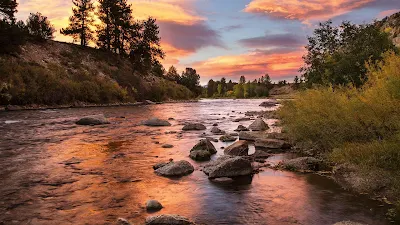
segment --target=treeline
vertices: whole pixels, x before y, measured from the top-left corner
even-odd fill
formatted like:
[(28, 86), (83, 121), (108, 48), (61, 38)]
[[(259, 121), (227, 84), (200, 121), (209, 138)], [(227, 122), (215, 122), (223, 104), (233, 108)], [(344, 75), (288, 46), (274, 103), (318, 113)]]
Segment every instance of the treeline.
[[(67, 52), (63, 52), (60, 60), (64, 65), (50, 65), (45, 68), (40, 65), (17, 62), (19, 57), (13, 58), (22, 52), (20, 46), (29, 43), (38, 44), (44, 47), (52, 45), (46, 41), (53, 39), (56, 31), (54, 27), (46, 17), (39, 12), (31, 13), (27, 21), (17, 21), (15, 15), (18, 5), (17, 0), (1, 0), (0, 9), (0, 65), (3, 72), (0, 76), (0, 92), (2, 96), (0, 104), (64, 104), (70, 101), (78, 101), (100, 103), (119, 101), (130, 101), (134, 98), (149, 99), (160, 101), (170, 98), (192, 98), (201, 94), (199, 83), (200, 77), (194, 69), (188, 68), (173, 81), (188, 88), (168, 82), (162, 82), (159, 78), (155, 83), (147, 82), (153, 78), (145, 78), (149, 75), (157, 76), (161, 78), (168, 78), (166, 71), (160, 61), (166, 56), (160, 44), (159, 28), (155, 19), (150, 17), (146, 20), (134, 20), (131, 7), (127, 0), (98, 0), (97, 4), (92, 0), (73, 0), (72, 15), (69, 19), (69, 25), (59, 31), (62, 35), (72, 36), (74, 42), (81, 45), (80, 51), (75, 52), (77, 48), (71, 48), (75, 56)], [(99, 78), (95, 68), (88, 68), (75, 59), (82, 58), (84, 54), (101, 55), (101, 61), (110, 65), (99, 66), (98, 70), (115, 67), (115, 61), (127, 61), (131, 64), (128, 70), (125, 66), (124, 72), (119, 68), (115, 71), (103, 71), (112, 79)], [(52, 84), (60, 89), (68, 90), (68, 97), (45, 96), (49, 86), (45, 77), (51, 77)], [(53, 74), (61, 68), (67, 70), (72, 75), (62, 78), (59, 74)], [(94, 53), (89, 46), (96, 46), (101, 52)], [(90, 95), (86, 94), (90, 85)], [(36, 90), (44, 89), (42, 94)], [(94, 23), (97, 17), (100, 23)], [(144, 96), (144, 93), (152, 93), (148, 96)], [(160, 82), (165, 85), (159, 88)], [(71, 65), (74, 69), (70, 70)]]

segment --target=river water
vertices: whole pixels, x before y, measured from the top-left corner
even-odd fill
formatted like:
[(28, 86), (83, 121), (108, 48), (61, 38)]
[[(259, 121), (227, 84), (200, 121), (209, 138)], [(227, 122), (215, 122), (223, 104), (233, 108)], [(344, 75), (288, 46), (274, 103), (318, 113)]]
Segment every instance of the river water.
[[(147, 216), (159, 214), (179, 214), (187, 217), (199, 224), (303, 224), (329, 225), (339, 221), (348, 220), (374, 225), (387, 224), (385, 217), (385, 208), (378, 202), (345, 191), (328, 178), (312, 174), (302, 174), (266, 169), (253, 177), (251, 181), (211, 181), (199, 169), (202, 164), (191, 160), (188, 156), (190, 150), (196, 143), (204, 131), (176, 133), (170, 131), (180, 132), (184, 122), (201, 122), (206, 125), (209, 131), (214, 123), (218, 123), (220, 128), (230, 133), (240, 124), (247, 126), (252, 121), (232, 122), (234, 118), (242, 117), (247, 110), (266, 110), (258, 106), (263, 100), (202, 100), (196, 103), (179, 103), (131, 107), (90, 108), (35, 111), (0, 112), (0, 224), (114, 224), (117, 218), (122, 217), (135, 224), (142, 224)], [(178, 160), (185, 159), (192, 163), (196, 169), (193, 174), (177, 179), (173, 179), (157, 176), (151, 166), (161, 161), (166, 161), (170, 159)], [(104, 113), (112, 124), (101, 126), (77, 126), (74, 122), (81, 116)], [(171, 127), (156, 128), (140, 126), (140, 122), (151, 117), (157, 117), (163, 119), (173, 118)], [(157, 213), (147, 213), (144, 206), (148, 199), (157, 199), (165, 207)], [(215, 143), (218, 152), (214, 158), (223, 154), (221, 147), (229, 144)], [(280, 131), (279, 127), (274, 126), (275, 120), (267, 120), (273, 131)], [(175, 146), (170, 149), (162, 149), (161, 144), (171, 144)], [(273, 162), (285, 156), (277, 155), (269, 160)]]

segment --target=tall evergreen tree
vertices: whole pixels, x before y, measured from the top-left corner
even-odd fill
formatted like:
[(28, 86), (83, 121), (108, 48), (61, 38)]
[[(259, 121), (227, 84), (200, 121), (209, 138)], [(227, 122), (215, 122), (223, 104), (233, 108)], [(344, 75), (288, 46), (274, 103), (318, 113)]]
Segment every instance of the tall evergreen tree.
[(93, 16), (94, 8), (92, 0), (72, 0), (75, 7), (73, 9), (73, 15), (69, 19), (70, 22), (67, 28), (61, 30), (61, 34), (66, 35), (72, 36), (75, 41), (80, 40), (81, 46), (88, 46), (89, 42), (94, 40), (93, 31), (92, 32), (91, 27), (94, 21)]
[(15, 18), (14, 14), (17, 12), (17, 8), (18, 4), (16, 0), (0, 0), (0, 15), (2, 19), (7, 19), (12, 21), (15, 22)]

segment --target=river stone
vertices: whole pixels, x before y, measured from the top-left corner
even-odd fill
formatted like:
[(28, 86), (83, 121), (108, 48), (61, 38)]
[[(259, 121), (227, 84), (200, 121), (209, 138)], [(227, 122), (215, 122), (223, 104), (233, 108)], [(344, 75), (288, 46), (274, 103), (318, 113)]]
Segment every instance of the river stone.
[(146, 203), (146, 210), (149, 211), (157, 211), (162, 209), (163, 207), (161, 203), (156, 200), (148, 200)]
[(171, 125), (168, 121), (159, 119), (157, 118), (152, 118), (148, 120), (142, 122), (143, 125), (150, 126), (156, 126), (154, 127), (161, 126), (171, 126)]
[(233, 136), (229, 135), (224, 135), (220, 137), (219, 140), (221, 140), (223, 142), (232, 142), (236, 140), (237, 138)]
[(197, 123), (189, 123), (191, 124), (187, 124), (181, 129), (186, 131), (195, 130), (206, 130), (206, 128), (203, 124)]
[(286, 149), (290, 149), (291, 147), (292, 146), (288, 143), (282, 140), (274, 139), (256, 139), (255, 143), (254, 144), (256, 148), (274, 149), (281, 149), (285, 150)]
[(194, 160), (201, 161), (205, 161), (210, 159), (212, 154), (216, 154), (217, 152), (217, 151), (214, 145), (207, 139), (201, 139), (190, 151), (190, 155), (188, 156)]
[(182, 176), (190, 174), (194, 171), (194, 167), (187, 161), (183, 160), (175, 162), (173, 161), (172, 161), (160, 167), (155, 170), (155, 173), (162, 176)]
[(246, 141), (240, 140), (229, 146), (224, 150), (224, 154), (226, 155), (239, 156), (247, 156), (248, 154), (248, 150), (249, 150), (248, 146), (248, 142)]
[(265, 123), (263, 119), (259, 118), (257, 118), (249, 127), (250, 130), (255, 131), (264, 131), (268, 129), (269, 129), (268, 125)]
[(264, 107), (273, 107), (277, 105), (278, 103), (276, 100), (270, 99), (267, 101), (262, 102), (259, 106)]
[(242, 125), (240, 125), (236, 128), (238, 129), (233, 130), (238, 132), (243, 131), (248, 131), (250, 130), (246, 127)]
[(131, 223), (127, 220), (123, 218), (118, 218), (116, 224), (117, 225), (131, 225)]
[(162, 148), (173, 148), (174, 146), (170, 144), (166, 144), (162, 145)]
[(314, 171), (318, 171), (321, 166), (322, 161), (313, 157), (300, 157), (298, 158), (287, 160), (282, 161), (281, 164), (285, 169), (293, 171), (305, 171), (309, 170)]
[(217, 127), (213, 127), (211, 130), (211, 133), (216, 134), (225, 134), (225, 131), (222, 130)]
[(178, 215), (170, 214), (162, 214), (164, 215), (159, 215), (147, 217), (145, 221), (145, 224), (148, 225), (194, 225), (193, 221), (192, 223), (188, 218)]
[(253, 173), (253, 169), (250, 162), (242, 157), (235, 157), (229, 156), (225, 155), (227, 156), (222, 156), (220, 157), (216, 160), (205, 165), (203, 172), (211, 179), (224, 177), (228, 177), (230, 178), (234, 177), (250, 175)]
[(78, 125), (96, 125), (109, 124), (109, 122), (106, 117), (102, 114), (98, 114), (100, 115), (93, 115), (84, 117), (80, 119), (75, 123)]
[(235, 122), (248, 121), (252, 119), (248, 117), (241, 117), (243, 118), (238, 118), (233, 120), (233, 122)]

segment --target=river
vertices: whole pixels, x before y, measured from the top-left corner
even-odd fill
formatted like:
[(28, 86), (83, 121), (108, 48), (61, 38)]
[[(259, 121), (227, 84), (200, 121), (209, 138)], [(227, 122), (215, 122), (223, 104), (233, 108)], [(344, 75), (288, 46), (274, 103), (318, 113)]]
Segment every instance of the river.
[[(6, 112), (0, 112), (0, 224), (114, 224), (117, 218), (124, 217), (134, 224), (142, 224), (147, 216), (161, 214), (178, 214), (189, 218), (198, 224), (304, 224), (327, 225), (346, 220), (376, 225), (389, 224), (385, 219), (385, 208), (378, 202), (361, 195), (356, 195), (342, 189), (329, 178), (313, 174), (303, 174), (265, 169), (246, 182), (225, 180), (221, 181), (212, 181), (198, 168), (203, 164), (193, 161), (188, 156), (190, 150), (197, 142), (204, 131), (176, 133), (170, 131), (180, 132), (184, 123), (197, 121), (207, 125), (207, 134), (214, 123), (218, 123), (220, 128), (230, 133), (240, 124), (248, 126), (252, 121), (232, 122), (234, 118), (242, 117), (247, 110), (266, 110), (258, 106), (263, 100), (202, 100), (196, 103), (177, 103), (130, 107), (118, 107)], [(171, 158), (177, 160), (185, 159), (194, 165), (196, 171), (190, 175), (177, 179), (173, 179), (157, 176), (151, 166), (161, 161), (167, 161)], [(109, 118), (111, 124), (98, 126), (79, 126), (74, 123), (80, 117), (102, 113)], [(140, 122), (152, 117), (164, 119), (173, 118), (171, 127), (154, 128), (141, 126)], [(146, 213), (145, 202), (150, 199), (156, 199), (162, 203), (164, 207), (161, 211), (154, 213)], [(219, 142), (214, 144), (219, 151), (213, 158), (223, 155), (222, 147), (230, 144)], [(280, 131), (279, 127), (274, 126), (275, 120), (266, 120), (272, 131)], [(173, 148), (167, 149), (161, 148), (161, 144), (173, 144)], [(277, 155), (269, 160), (273, 162), (285, 156)]]

